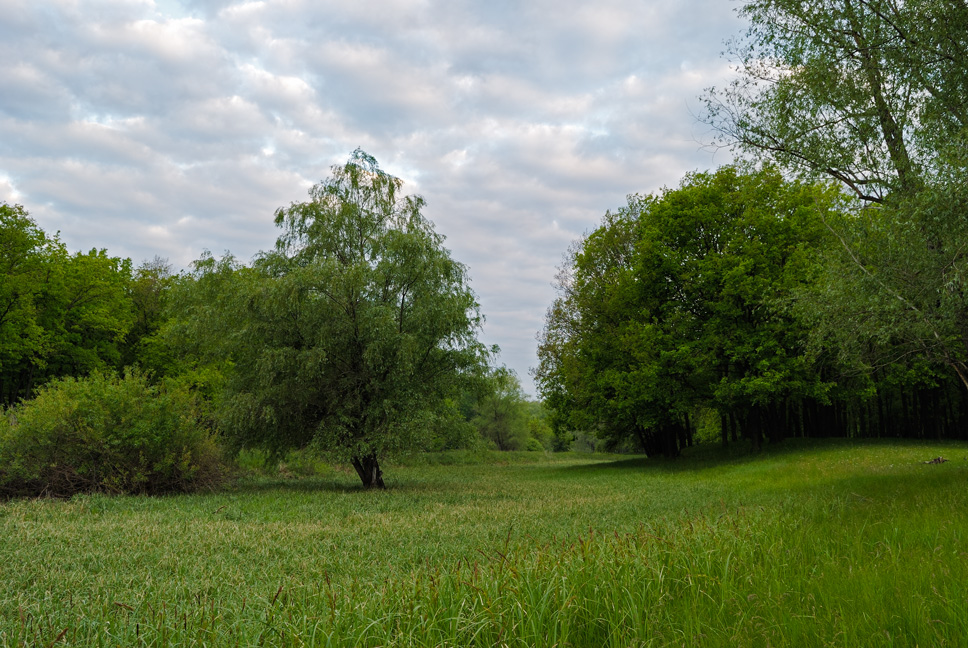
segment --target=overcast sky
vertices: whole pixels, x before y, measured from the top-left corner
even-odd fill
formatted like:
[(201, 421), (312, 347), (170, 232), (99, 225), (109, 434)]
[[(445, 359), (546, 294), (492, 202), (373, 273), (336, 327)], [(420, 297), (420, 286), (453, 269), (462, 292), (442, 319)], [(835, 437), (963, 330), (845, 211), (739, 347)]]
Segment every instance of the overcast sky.
[(704, 150), (707, 128), (696, 120), (703, 88), (729, 80), (729, 67), (720, 56), (724, 40), (743, 30), (731, 0), (263, 0), (0, 0), (0, 201), (22, 204), (48, 233), (58, 231), (70, 250), (103, 249), (139, 263), (158, 254), (182, 269), (207, 249), (219, 255), (228, 250), (244, 261), (275, 243), (274, 210), (306, 199), (308, 189), (360, 146), (428, 202), (425, 210), (456, 259), (466, 264), (487, 321), (483, 341), (502, 346), (501, 360), (518, 373), (527, 392), (534, 393), (528, 370), (536, 364), (535, 336), (555, 295), (552, 282), (567, 246), (633, 193), (648, 193), (677, 184), (686, 172), (728, 163), (728, 153)]

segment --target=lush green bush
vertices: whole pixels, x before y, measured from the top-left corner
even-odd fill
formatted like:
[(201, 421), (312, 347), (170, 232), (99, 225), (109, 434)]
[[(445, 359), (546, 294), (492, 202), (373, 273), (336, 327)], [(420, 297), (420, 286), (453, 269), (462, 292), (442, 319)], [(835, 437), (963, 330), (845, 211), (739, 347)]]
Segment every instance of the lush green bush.
[(544, 446), (537, 438), (531, 437), (527, 439), (525, 450), (531, 452), (538, 452), (546, 450)]
[(212, 430), (192, 396), (185, 390), (168, 390), (150, 385), (143, 374), (129, 372), (123, 377), (98, 373), (79, 379), (68, 378), (55, 381), (41, 390), (36, 398), (11, 409), (0, 420), (0, 496), (46, 496), (64, 497), (83, 492), (103, 492), (149, 494), (189, 491), (216, 486), (225, 474)]

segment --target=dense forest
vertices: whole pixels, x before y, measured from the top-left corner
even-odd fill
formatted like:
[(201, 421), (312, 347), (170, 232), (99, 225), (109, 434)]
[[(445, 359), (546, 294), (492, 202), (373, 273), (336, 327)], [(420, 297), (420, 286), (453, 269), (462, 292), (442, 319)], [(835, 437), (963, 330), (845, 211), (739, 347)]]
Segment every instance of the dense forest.
[[(70, 253), (58, 236), (44, 232), (21, 205), (0, 204), (0, 419), (0, 489), (14, 493), (51, 489), (45, 470), (56, 464), (59, 490), (107, 487), (101, 477), (129, 470), (123, 490), (183, 488), (198, 474), (212, 476), (210, 447), (263, 449), (273, 456), (309, 446), (352, 465), (365, 486), (383, 487), (380, 459), (405, 451), (468, 448), (556, 450), (577, 446), (675, 456), (695, 442), (748, 442), (753, 449), (791, 437), (968, 438), (968, 31), (968, 8), (958, 0), (835, 0), (807, 3), (791, 0), (751, 0), (741, 11), (752, 26), (729, 48), (739, 74), (731, 86), (707, 90), (704, 119), (715, 135), (711, 145), (733, 148), (737, 163), (684, 177), (678, 187), (634, 196), (568, 250), (557, 279), (558, 297), (548, 311), (534, 374), (542, 401), (528, 401), (516, 377), (478, 339), (482, 317), (463, 264), (451, 258), (417, 196), (403, 195), (401, 183), (361, 150), (310, 191), (310, 199), (276, 211), (280, 237), (250, 264), (205, 254), (183, 273), (157, 258), (139, 266), (101, 250)], [(166, 451), (157, 430), (179, 435), (184, 445)]]

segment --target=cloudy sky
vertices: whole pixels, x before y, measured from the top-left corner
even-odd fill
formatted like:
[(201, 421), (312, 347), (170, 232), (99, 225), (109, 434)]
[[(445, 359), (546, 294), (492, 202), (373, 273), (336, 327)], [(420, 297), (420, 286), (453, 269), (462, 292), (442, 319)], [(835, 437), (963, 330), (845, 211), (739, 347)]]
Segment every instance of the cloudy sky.
[(503, 347), (501, 360), (517, 372), (527, 391), (534, 393), (528, 372), (535, 363), (535, 335), (554, 296), (553, 277), (569, 244), (632, 194), (677, 185), (684, 173), (729, 162), (727, 153), (703, 149), (708, 129), (697, 121), (702, 89), (729, 79), (729, 67), (720, 56), (724, 40), (743, 30), (732, 0), (222, 0), (0, 0), (0, 201), (22, 204), (47, 232), (59, 231), (70, 250), (101, 248), (139, 263), (158, 254), (182, 269), (206, 249), (247, 259), (275, 243), (274, 209), (306, 198), (308, 188), (360, 146), (429, 203), (424, 214), (436, 223), (454, 257), (467, 265), (487, 321), (483, 341)]

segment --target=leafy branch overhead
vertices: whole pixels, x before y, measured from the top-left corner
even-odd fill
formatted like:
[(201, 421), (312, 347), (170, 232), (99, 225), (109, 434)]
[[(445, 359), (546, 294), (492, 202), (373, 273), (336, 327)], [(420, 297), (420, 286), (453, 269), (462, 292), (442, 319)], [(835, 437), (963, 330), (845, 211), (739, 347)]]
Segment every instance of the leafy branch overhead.
[(928, 178), (944, 175), (952, 162), (963, 161), (968, 137), (968, 6), (960, 0), (755, 0), (745, 3), (740, 13), (751, 22), (745, 39), (732, 42), (729, 49), (739, 75), (727, 88), (709, 88), (706, 97), (706, 119), (718, 133), (714, 144), (736, 148), (756, 158), (768, 160), (808, 178), (833, 177), (859, 199), (880, 203), (893, 191), (914, 192)]

